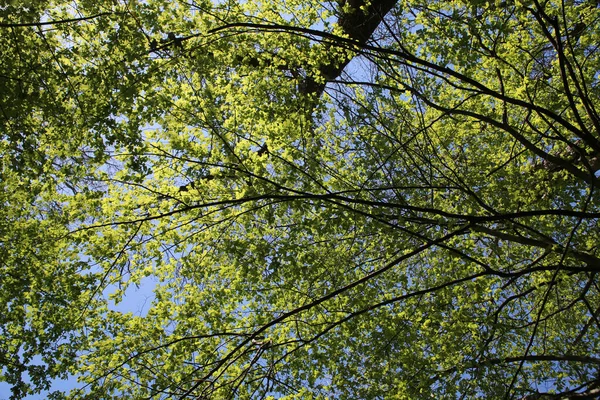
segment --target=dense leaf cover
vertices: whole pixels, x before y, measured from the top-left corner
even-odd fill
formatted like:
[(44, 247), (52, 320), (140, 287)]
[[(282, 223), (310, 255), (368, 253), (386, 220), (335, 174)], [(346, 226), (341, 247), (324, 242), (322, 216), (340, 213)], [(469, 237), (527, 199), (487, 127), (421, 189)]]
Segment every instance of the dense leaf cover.
[[(12, 386), (12, 399), (48, 391), (53, 381), (75, 376), (80, 384), (71, 393), (53, 392), (50, 398), (258, 399), (262, 398), (533, 399), (595, 398), (600, 390), (600, 229), (600, 178), (600, 5), (590, 0), (467, 0), (230, 1), (136, 0), (91, 1), (31, 0), (4, 2), (0, 7), (0, 377)], [(131, 288), (153, 286), (154, 294), (140, 313), (122, 312), (114, 305), (131, 297)]]

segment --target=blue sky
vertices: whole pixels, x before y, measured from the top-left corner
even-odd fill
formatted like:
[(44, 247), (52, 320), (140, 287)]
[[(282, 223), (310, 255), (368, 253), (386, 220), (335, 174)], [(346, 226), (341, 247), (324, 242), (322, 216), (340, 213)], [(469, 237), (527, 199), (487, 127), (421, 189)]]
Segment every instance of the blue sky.
[[(153, 290), (156, 284), (152, 277), (142, 279), (139, 287), (131, 285), (127, 290), (122, 302), (116, 305), (113, 303), (110, 307), (111, 309), (125, 313), (130, 312), (136, 315), (145, 315), (149, 308), (154, 298)], [(44, 392), (37, 395), (32, 395), (25, 398), (28, 400), (45, 400), (50, 392), (55, 391), (67, 391), (80, 387), (75, 377), (65, 380), (56, 380), (49, 392)], [(0, 400), (9, 400), (11, 393), (11, 385), (5, 382), (0, 382)], [(111, 290), (110, 286), (104, 293), (107, 299)]]

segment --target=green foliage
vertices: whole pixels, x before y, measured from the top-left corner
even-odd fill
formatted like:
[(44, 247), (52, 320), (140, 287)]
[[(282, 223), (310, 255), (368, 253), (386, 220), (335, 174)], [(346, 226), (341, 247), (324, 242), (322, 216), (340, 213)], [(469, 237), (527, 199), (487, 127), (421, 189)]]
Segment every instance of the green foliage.
[[(600, 149), (599, 80), (600, 9), (595, 2), (377, 0), (338, 2), (274, 1), (265, 2), (105, 1), (48, 1), (0, 6), (0, 190), (0, 379), (11, 384), (13, 399), (49, 390), (52, 381), (75, 375), (80, 388), (54, 398), (445, 398), (573, 398), (593, 395), (600, 385), (599, 194)], [(122, 312), (114, 306), (131, 298), (131, 289), (155, 284), (153, 298), (143, 313)]]

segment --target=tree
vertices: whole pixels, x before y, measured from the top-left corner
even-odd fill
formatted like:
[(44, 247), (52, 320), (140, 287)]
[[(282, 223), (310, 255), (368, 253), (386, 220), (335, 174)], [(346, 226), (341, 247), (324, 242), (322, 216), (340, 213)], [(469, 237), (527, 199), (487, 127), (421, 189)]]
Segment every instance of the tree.
[[(330, 2), (273, 1), (262, 3), (161, 1), (68, 2), (40, 1), (0, 7), (2, 142), (0, 245), (2, 289), (1, 377), (13, 385), (12, 399), (48, 389), (53, 379), (75, 374), (82, 388), (54, 398), (408, 398), (576, 399), (597, 397), (600, 386), (599, 194), (596, 189), (600, 167), (599, 69), (600, 8), (592, 1), (461, 1), (385, 0)], [(153, 278), (154, 300), (146, 313), (135, 315), (113, 309), (131, 287)]]

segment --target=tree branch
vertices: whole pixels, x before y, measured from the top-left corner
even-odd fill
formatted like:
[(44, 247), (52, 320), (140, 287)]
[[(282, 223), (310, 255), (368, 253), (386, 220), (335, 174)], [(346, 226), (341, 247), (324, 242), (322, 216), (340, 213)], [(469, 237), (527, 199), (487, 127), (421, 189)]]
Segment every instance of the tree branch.
[(23, 27), (39, 27), (43, 26), (64, 24), (89, 20), (97, 18), (103, 16), (107, 15), (120, 14), (124, 14), (124, 12), (105, 12), (97, 14), (91, 16), (76, 18), (67, 19), (42, 22), (22, 23), (0, 23), (0, 27), (8, 28)]

